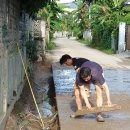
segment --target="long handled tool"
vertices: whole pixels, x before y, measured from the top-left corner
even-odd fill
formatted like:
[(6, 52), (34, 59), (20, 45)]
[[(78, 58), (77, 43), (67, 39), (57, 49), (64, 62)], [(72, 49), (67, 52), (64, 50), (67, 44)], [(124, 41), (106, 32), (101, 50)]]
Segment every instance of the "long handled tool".
[(33, 99), (37, 110), (41, 121), (42, 126), (42, 130), (46, 130), (43, 120), (38, 107), (35, 96), (34, 97), (34, 92), (33, 92), (31, 84), (29, 78), (27, 71), (27, 69), (23, 60), (23, 59), (19, 46), (17, 42), (18, 53), (19, 52), (22, 63), (25, 73), (27, 79), (30, 89), (30, 90), (32, 94)]
[(101, 107), (93, 107), (90, 109), (84, 108), (81, 110), (76, 111), (76, 112), (69, 116), (75, 118), (76, 117), (88, 114), (98, 113), (101, 112), (105, 112), (117, 110), (121, 109), (121, 106), (120, 106), (116, 104), (112, 104), (111, 106), (105, 105)]

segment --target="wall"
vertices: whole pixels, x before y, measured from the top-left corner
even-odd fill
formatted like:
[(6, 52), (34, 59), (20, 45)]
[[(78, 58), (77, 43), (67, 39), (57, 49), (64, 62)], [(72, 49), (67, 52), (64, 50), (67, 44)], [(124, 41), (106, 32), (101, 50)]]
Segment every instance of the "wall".
[(45, 54), (46, 40), (46, 22), (42, 20), (39, 18), (37, 18), (34, 22), (34, 29), (33, 27), (34, 33), (34, 37), (35, 41), (38, 45), (38, 60), (40, 61), (44, 61), (45, 59)]
[(126, 48), (125, 39), (125, 33), (126, 35), (125, 28), (126, 24), (124, 22), (120, 22), (119, 25), (119, 32), (118, 45), (118, 53), (124, 52)]
[(7, 120), (13, 108), (15, 103), (19, 98), (23, 88), (24, 84), (24, 72), (21, 61), (20, 56), (17, 49), (17, 44), (15, 43), (19, 43), (20, 48), (24, 61), (26, 61), (26, 50), (24, 46), (26, 42), (28, 39), (29, 32), (27, 27), (29, 23), (29, 17), (25, 12), (21, 12), (20, 9), (20, 0), (0, 0), (0, 130), (3, 130), (5, 126)]
[(86, 40), (91, 40), (92, 38), (91, 31), (92, 30), (88, 29), (83, 33), (83, 38)]

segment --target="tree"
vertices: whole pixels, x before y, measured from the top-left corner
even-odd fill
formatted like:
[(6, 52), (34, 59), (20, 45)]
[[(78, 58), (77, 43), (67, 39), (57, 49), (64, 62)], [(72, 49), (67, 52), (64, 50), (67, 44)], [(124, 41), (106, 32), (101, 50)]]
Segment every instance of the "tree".
[(53, 33), (59, 26), (58, 22), (60, 21), (59, 16), (60, 13), (62, 13), (62, 11), (60, 7), (59, 8), (56, 2), (57, 1), (53, 1), (53, 4), (47, 4), (47, 6), (39, 10), (38, 14), (37, 15), (42, 18), (42, 19), (46, 21), (47, 35), (47, 42), (49, 43), (51, 37), (50, 37)]
[[(72, 27), (70, 28), (74, 31), (74, 35), (75, 34), (77, 38), (82, 39), (83, 37), (83, 33), (88, 27), (89, 29), (88, 16), (89, 18), (88, 12), (89, 12), (87, 4), (82, 1), (83, 0), (79, 0), (76, 2), (77, 8), (78, 6), (77, 10), (76, 10), (73, 12), (72, 13), (71, 20), (72, 18), (74, 19), (70, 21), (72, 22), (68, 22), (70, 23), (74, 26), (70, 26), (68, 27)], [(73, 20), (73, 25), (72, 23)]]
[(36, 14), (39, 10), (40, 9), (44, 7), (47, 7), (45, 6), (49, 3), (53, 3), (52, 4), (54, 3), (52, 1), (54, 0), (43, 0), (45, 1), (41, 0), (21, 0), (21, 9), (24, 10), (32, 16), (36, 15)]
[(111, 48), (111, 40), (112, 36), (117, 42), (118, 31), (118, 28), (119, 22), (125, 21), (125, 17), (128, 13), (123, 10), (124, 4), (124, 0), (98, 0), (92, 5), (91, 6), (91, 25), (93, 36), (93, 42), (94, 44), (104, 46), (106, 48)]

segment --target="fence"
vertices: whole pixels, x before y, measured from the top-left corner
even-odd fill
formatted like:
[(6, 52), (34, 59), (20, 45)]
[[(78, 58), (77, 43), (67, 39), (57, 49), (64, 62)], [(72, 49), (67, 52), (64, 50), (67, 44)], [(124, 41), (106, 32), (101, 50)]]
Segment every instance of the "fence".
[(130, 25), (127, 25), (126, 30), (126, 50), (130, 50)]
[[(19, 54), (7, 55), (7, 53), (2, 53), (5, 55), (1, 56), (0, 57), (0, 121), (1, 127), (0, 125), (0, 130), (2, 130), (4, 125), (5, 125), (5, 121), (9, 114), (13, 108), (14, 104), (18, 99), (19, 98), (23, 88), (24, 84), (24, 73), (23, 68)], [(25, 53), (23, 53), (23, 57), (25, 57)]]
[[(26, 37), (25, 36), (26, 27), (25, 26), (25, 17), (22, 18), (18, 15), (20, 15), (20, 7), (19, 9), (20, 0), (0, 0), (0, 130), (3, 130), (5, 126), (7, 119), (9, 116), (12, 110), (15, 103), (18, 99), (22, 91), (24, 82), (24, 73), (20, 57), (18, 53), (16, 43), (19, 41), (22, 54), (25, 61), (26, 53), (24, 48), (22, 45), (24, 42)], [(22, 23), (21, 25), (23, 25), (21, 30), (20, 26), (20, 23)]]

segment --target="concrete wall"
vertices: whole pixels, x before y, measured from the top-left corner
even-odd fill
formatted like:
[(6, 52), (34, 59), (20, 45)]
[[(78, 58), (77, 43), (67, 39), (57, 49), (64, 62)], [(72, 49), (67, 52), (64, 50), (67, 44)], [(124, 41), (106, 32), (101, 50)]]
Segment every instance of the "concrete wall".
[(62, 31), (64, 32), (56, 32), (52, 35), (57, 38), (58, 36), (58, 38), (63, 37), (67, 37), (68, 33), (67, 31)]
[(118, 53), (124, 52), (126, 48), (125, 37), (126, 34), (125, 29), (126, 24), (123, 22), (122, 21), (119, 25), (119, 32), (118, 45)]
[(91, 40), (92, 38), (91, 31), (92, 30), (88, 29), (83, 33), (83, 38), (86, 40)]
[(28, 39), (29, 29), (27, 28), (30, 23), (29, 20), (29, 15), (24, 13), (20, 11), (20, 0), (0, 0), (0, 130), (3, 130), (5, 126), (7, 120), (13, 108), (15, 103), (18, 99), (19, 98), (23, 88), (24, 84), (24, 72), (21, 61), (20, 56), (18, 52), (16, 43), (19, 43), (20, 49), (24, 60), (26, 63), (26, 49), (23, 45), (25, 44)]
[(34, 23), (33, 32), (34, 30), (34, 37), (35, 41), (38, 45), (38, 60), (41, 61), (41, 60), (44, 61), (45, 57), (45, 53), (46, 41), (50, 39), (46, 39), (46, 22), (42, 20), (40, 18), (34, 21)]

